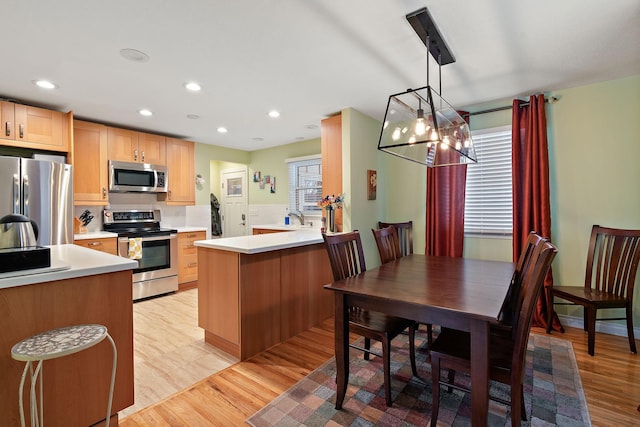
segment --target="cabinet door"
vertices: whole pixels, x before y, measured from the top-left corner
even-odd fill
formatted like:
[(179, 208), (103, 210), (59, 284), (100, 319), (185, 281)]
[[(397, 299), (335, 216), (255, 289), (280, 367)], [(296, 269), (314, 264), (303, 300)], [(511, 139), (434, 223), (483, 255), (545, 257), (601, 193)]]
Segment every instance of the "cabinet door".
[(15, 140), (15, 129), (16, 125), (15, 123), (14, 104), (4, 101), (0, 101), (0, 120), (2, 127), (0, 138), (7, 139)]
[(17, 104), (15, 104), (14, 109), (17, 126), (15, 130), (15, 139), (21, 141), (49, 146), (48, 149), (54, 149), (66, 151), (67, 147), (63, 137), (63, 114), (59, 112), (45, 109)]
[(190, 282), (198, 280), (198, 259), (197, 247), (193, 244), (197, 240), (204, 240), (206, 237), (206, 232), (202, 231), (200, 232), (188, 232), (178, 233), (179, 257), (178, 265), (179, 269), (178, 278), (179, 284)]
[(117, 255), (117, 238), (113, 237), (114, 238), (105, 238), (74, 240), (74, 244), (88, 248), (112, 254), (113, 255)]
[(108, 159), (111, 160), (135, 162), (139, 162), (138, 136), (138, 132), (123, 129), (108, 127)]
[(160, 165), (166, 165), (166, 138), (162, 136), (140, 132), (138, 137), (139, 139), (139, 162)]
[(74, 176), (74, 205), (108, 205), (108, 191), (107, 132), (107, 127), (103, 125), (80, 121), (74, 121), (74, 162), (73, 166)]
[(195, 177), (194, 154), (194, 143), (189, 141), (167, 138), (167, 158), (168, 180), (168, 191), (166, 199), (167, 205), (195, 205)]

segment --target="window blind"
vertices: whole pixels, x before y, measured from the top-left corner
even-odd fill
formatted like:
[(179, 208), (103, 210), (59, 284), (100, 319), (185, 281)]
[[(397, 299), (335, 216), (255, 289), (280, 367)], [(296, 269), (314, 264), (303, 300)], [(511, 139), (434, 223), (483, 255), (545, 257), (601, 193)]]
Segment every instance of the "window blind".
[(487, 235), (502, 236), (511, 235), (513, 227), (512, 212), (511, 135), (511, 126), (498, 127), (471, 132), (479, 162), (467, 167), (466, 193), (465, 204), (465, 234), (474, 235)]
[(321, 209), (316, 205), (322, 197), (322, 172), (321, 157), (301, 160), (288, 160), (289, 176), (289, 208), (291, 212), (299, 211), (305, 214), (318, 214)]

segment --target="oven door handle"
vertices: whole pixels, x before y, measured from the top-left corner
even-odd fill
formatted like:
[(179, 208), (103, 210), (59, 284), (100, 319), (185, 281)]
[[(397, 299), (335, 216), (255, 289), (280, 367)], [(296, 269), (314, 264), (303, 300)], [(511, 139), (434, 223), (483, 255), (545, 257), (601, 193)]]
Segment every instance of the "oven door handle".
[[(141, 237), (141, 238), (143, 242), (156, 241), (172, 239), (176, 239), (177, 238), (177, 234), (171, 234), (169, 235), (160, 236), (154, 237)], [(127, 242), (131, 239), (127, 237), (121, 237), (117, 239), (120, 242)]]

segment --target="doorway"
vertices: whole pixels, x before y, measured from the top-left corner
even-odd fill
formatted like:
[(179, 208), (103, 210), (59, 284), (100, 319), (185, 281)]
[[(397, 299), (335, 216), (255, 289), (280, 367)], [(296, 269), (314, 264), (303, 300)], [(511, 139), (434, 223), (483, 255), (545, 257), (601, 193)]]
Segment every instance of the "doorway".
[(223, 237), (243, 236), (247, 234), (247, 207), (248, 203), (247, 184), (247, 166), (238, 168), (228, 169), (221, 170), (221, 191), (222, 223)]

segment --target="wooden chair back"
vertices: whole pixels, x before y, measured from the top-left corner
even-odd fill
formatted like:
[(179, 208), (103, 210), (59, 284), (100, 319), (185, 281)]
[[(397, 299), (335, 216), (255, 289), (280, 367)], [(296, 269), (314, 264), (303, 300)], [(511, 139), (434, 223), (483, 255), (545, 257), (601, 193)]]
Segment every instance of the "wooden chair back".
[(384, 228), (393, 225), (396, 229), (401, 255), (405, 256), (413, 253), (412, 221), (391, 223), (378, 221), (378, 228)]
[(519, 257), (510, 284), (508, 291), (501, 308), (499, 316), (499, 320), (503, 325), (510, 326), (514, 326), (514, 318), (520, 310), (522, 302), (521, 295), (521, 275), (528, 267), (533, 257), (534, 250), (545, 239), (533, 231), (529, 233)]
[(602, 227), (593, 225), (588, 252), (585, 279), (585, 289), (589, 289), (610, 294), (630, 300), (633, 298), (634, 285), (640, 257), (640, 230), (627, 230)]
[(372, 229), (372, 230), (379, 254), (382, 265), (383, 264), (390, 262), (402, 257), (399, 244), (397, 232), (394, 226), (389, 226), (378, 230)]
[(514, 348), (513, 350), (511, 367), (512, 373), (512, 387), (516, 384), (521, 384), (524, 373), (526, 351), (533, 318), (533, 312), (540, 294), (543, 288), (545, 277), (558, 250), (550, 243), (545, 240), (537, 245), (533, 250), (530, 261), (521, 274), (521, 297), (522, 301), (516, 323), (513, 327)]
[(354, 276), (362, 272), (366, 271), (366, 267), (363, 249), (360, 235), (358, 230), (353, 230), (355, 231), (344, 233), (327, 235), (323, 233), (323, 236), (334, 278), (337, 281), (349, 277)]

